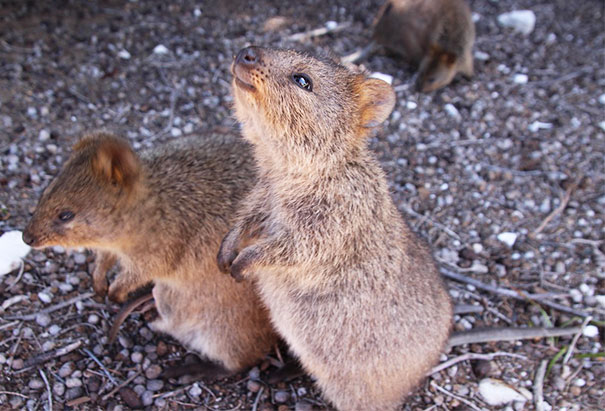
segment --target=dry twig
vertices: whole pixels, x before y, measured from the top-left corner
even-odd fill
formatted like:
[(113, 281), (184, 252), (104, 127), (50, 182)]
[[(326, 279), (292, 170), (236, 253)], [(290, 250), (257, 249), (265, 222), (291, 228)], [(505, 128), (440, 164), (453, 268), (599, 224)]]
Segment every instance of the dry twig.
[(447, 396), (449, 396), (467, 405), (474, 410), (479, 411), (481, 411), (481, 409), (471, 402), (467, 400), (466, 399), (454, 394), (438, 385), (433, 381), (431, 381), (431, 386), (433, 387)]
[(48, 410), (51, 411), (53, 410), (53, 407), (52, 394), (49, 382), (46, 376), (46, 375), (42, 369), (38, 369), (42, 377), (47, 389), (48, 397)]
[(487, 354), (471, 353), (467, 353), (444, 362), (438, 365), (428, 372), (427, 376), (434, 374), (450, 367), (460, 362), (470, 360), (483, 360), (490, 361), (499, 356), (505, 356), (527, 360), (527, 357), (517, 354), (502, 352), (498, 352), (494, 353)]
[(543, 360), (537, 370), (535, 378), (533, 387), (534, 395), (534, 402), (536, 411), (544, 411), (543, 395), (543, 391), (544, 379), (548, 362), (547, 360)]
[(582, 324), (577, 331), (565, 355), (563, 360), (563, 364), (567, 363), (571, 357), (576, 344), (579, 338), (582, 334), (584, 329), (588, 323), (593, 319), (590, 315), (589, 317), (585, 318), (585, 319)]
[(124, 387), (132, 381), (141, 374), (141, 370), (139, 367), (138, 371), (124, 381), (120, 384), (115, 387), (108, 393), (102, 397), (102, 400), (105, 401), (110, 398), (122, 388)]
[(77, 349), (83, 344), (81, 340), (61, 348), (45, 352), (42, 353), (28, 359), (24, 363), (24, 367), (30, 367), (38, 365), (46, 362), (54, 358), (65, 355)]
[(569, 201), (573, 192), (578, 186), (582, 179), (582, 177), (579, 178), (567, 188), (567, 189), (557, 208), (552, 211), (542, 222), (530, 235), (531, 238), (535, 238), (538, 234), (542, 232), (547, 225), (558, 215), (566, 208)]
[(565, 328), (554, 328), (532, 327), (523, 328), (513, 327), (497, 328), (474, 329), (466, 331), (454, 333), (449, 339), (448, 346), (451, 347), (467, 344), (480, 343), (496, 341), (512, 341), (526, 339), (542, 338), (571, 335), (578, 333), (581, 329), (577, 327)]
[(77, 296), (68, 300), (46, 308), (37, 312), (29, 314), (22, 315), (8, 316), (4, 319), (11, 320), (18, 320), (29, 321), (33, 320), (40, 314), (47, 314), (59, 310), (63, 308), (71, 305), (77, 302), (94, 296), (94, 292), (89, 292)]
[(260, 398), (264, 390), (264, 387), (261, 387), (254, 402), (253, 406), (252, 411), (257, 411), (259, 400), (260, 402)]
[(325, 35), (330, 33), (337, 32), (349, 27), (352, 24), (349, 22), (342, 22), (344, 23), (339, 23), (332, 27), (322, 27), (304, 32), (294, 34), (288, 37), (288, 40), (293, 41), (303, 41), (311, 38)]

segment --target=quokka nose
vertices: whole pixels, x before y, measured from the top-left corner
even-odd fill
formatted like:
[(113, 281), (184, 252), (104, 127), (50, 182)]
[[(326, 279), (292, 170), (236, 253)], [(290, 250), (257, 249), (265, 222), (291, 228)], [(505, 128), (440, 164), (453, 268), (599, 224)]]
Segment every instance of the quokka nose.
[(22, 235), (22, 238), (25, 243), (29, 245), (32, 245), (35, 241), (35, 237), (27, 230), (25, 230)]
[(257, 64), (260, 60), (260, 50), (256, 47), (251, 46), (243, 49), (238, 53), (235, 59), (236, 63), (249, 66), (253, 66)]

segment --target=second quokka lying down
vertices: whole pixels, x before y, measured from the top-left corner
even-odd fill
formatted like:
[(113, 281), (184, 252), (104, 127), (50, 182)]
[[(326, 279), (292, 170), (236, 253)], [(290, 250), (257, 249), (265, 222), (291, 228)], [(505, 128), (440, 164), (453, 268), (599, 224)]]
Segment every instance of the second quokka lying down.
[(138, 156), (125, 140), (103, 132), (83, 137), (74, 147), (74, 151), (60, 173), (44, 192), (23, 236), (25, 242), (37, 248), (58, 245), (69, 247), (86, 247), (97, 251), (97, 268), (93, 276), (95, 291), (102, 294), (106, 291), (106, 272), (118, 258), (122, 269), (109, 288), (109, 297), (119, 302), (124, 301), (129, 293), (150, 282), (154, 281), (153, 293), (160, 317), (151, 324), (152, 329), (169, 334), (207, 359), (194, 368), (196, 376), (221, 377), (252, 365), (264, 357), (277, 340), (266, 311), (250, 284), (239, 284), (219, 272), (216, 262), (216, 252), (235, 215), (235, 210), (255, 180), (255, 169), (247, 144), (235, 136), (219, 135), (186, 139), (150, 150)]
[(223, 241), (218, 257), (220, 267), (235, 277), (253, 279), (277, 329), (308, 372), (315, 377), (324, 394), (340, 411), (395, 410), (422, 379), (438, 358), (448, 339), (452, 318), (451, 302), (427, 246), (412, 233), (390, 198), (385, 176), (373, 154), (367, 148), (365, 138), (391, 114), (395, 101), (394, 92), (387, 83), (347, 69), (333, 62), (292, 51), (249, 47), (239, 52), (232, 66), (236, 118), (242, 123), (244, 137), (254, 145), (254, 153), (260, 169), (258, 182), (244, 201), (236, 224)]

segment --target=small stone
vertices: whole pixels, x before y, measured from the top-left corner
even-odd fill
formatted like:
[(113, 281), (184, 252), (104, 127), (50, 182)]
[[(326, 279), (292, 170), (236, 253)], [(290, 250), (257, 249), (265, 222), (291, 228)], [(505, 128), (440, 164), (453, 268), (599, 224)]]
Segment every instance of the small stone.
[(142, 362), (143, 358), (143, 354), (140, 352), (133, 352), (130, 357), (132, 362), (136, 364), (138, 364)]
[(134, 391), (135, 391), (137, 395), (141, 396), (145, 391), (146, 390), (144, 385), (140, 384), (138, 384), (134, 386)]
[(73, 399), (78, 398), (82, 395), (82, 388), (80, 387), (73, 387), (75, 388), (71, 388), (67, 389), (65, 396), (65, 399), (68, 401)]
[(274, 397), (275, 401), (279, 403), (284, 403), (288, 401), (290, 397), (290, 393), (286, 391), (277, 391), (276, 393), (275, 391)]
[(312, 404), (308, 402), (304, 401), (297, 401), (295, 405), (295, 411), (311, 411), (314, 409)]
[(73, 362), (71, 361), (64, 363), (60, 368), (58, 372), (58, 373), (61, 378), (65, 378), (71, 375), (74, 370), (75, 370), (75, 367), (75, 366)]
[(30, 380), (28, 384), (28, 387), (31, 389), (36, 390), (40, 389), (45, 386), (44, 382), (41, 379), (35, 378), (31, 380)]
[(74, 261), (75, 263), (81, 265), (86, 263), (86, 255), (81, 253), (76, 253), (73, 255)]
[(594, 338), (598, 336), (599, 334), (598, 328), (596, 326), (592, 325), (587, 325), (583, 330), (582, 332), (583, 336), (587, 337), (588, 338)]
[(297, 390), (297, 395), (301, 397), (306, 395), (307, 393), (307, 391), (305, 387), (299, 387)]
[(202, 390), (199, 386), (198, 383), (194, 383), (188, 392), (191, 397), (193, 398), (197, 398), (202, 394)]
[(176, 127), (172, 127), (170, 131), (172, 137), (180, 137), (182, 135), (182, 131), (178, 128)]
[(261, 385), (258, 381), (254, 380), (248, 380), (247, 384), (247, 388), (249, 392), (255, 393), (259, 391), (261, 387)]
[(133, 346), (133, 344), (132, 340), (127, 337), (123, 335), (121, 335), (118, 337), (118, 341), (120, 345), (124, 348), (129, 348)]
[(144, 406), (148, 406), (152, 404), (153, 402), (153, 392), (149, 391), (145, 391), (141, 396), (141, 399)]
[(486, 360), (476, 360), (471, 362), (471, 367), (473, 372), (478, 379), (482, 379), (490, 375), (492, 371), (492, 365), (490, 361)]
[(23, 368), (24, 364), (24, 362), (22, 359), (18, 358), (17, 359), (13, 359), (11, 364), (11, 368), (15, 370), (19, 370)]
[(538, 131), (538, 130), (545, 129), (545, 130), (553, 128), (553, 124), (539, 121), (533, 121), (528, 127), (529, 130), (534, 133)]
[(98, 376), (91, 376), (87, 381), (87, 387), (89, 392), (94, 392), (94, 393), (98, 392), (101, 386), (102, 381), (101, 380)]
[(573, 385), (577, 386), (578, 387), (584, 387), (586, 385), (586, 381), (585, 380), (581, 378), (578, 378), (573, 381)]
[(258, 379), (260, 376), (260, 371), (258, 367), (252, 367), (254, 368), (250, 369), (249, 374), (248, 374), (251, 379)]
[(157, 355), (161, 357), (167, 354), (168, 350), (168, 348), (166, 344), (164, 342), (160, 341), (157, 345), (156, 350)]
[(515, 10), (510, 12), (501, 14), (497, 17), (498, 22), (501, 26), (511, 28), (516, 31), (525, 35), (529, 34), (533, 31), (535, 27), (536, 17), (534, 12), (530, 10)]
[(120, 395), (122, 399), (130, 408), (135, 409), (140, 408), (144, 405), (140, 398), (135, 391), (127, 387), (124, 387), (119, 390)]
[(596, 302), (603, 308), (605, 308), (605, 295), (597, 295), (596, 297), (595, 295)]
[(524, 74), (518, 73), (520, 74), (515, 74), (513, 77), (513, 82), (517, 84), (526, 84), (528, 81), (528, 76), (525, 74)]
[(36, 316), (35, 320), (37, 324), (43, 327), (45, 327), (49, 325), (51, 321), (51, 319), (49, 315), (45, 313), (41, 313), (37, 315)]
[(49, 140), (51, 135), (49, 131), (45, 129), (42, 129), (39, 133), (38, 139), (42, 142)]
[(145, 370), (145, 375), (147, 379), (152, 380), (157, 379), (160, 375), (162, 372), (162, 367), (156, 364), (154, 364), (150, 366)]
[(99, 319), (98, 315), (94, 314), (90, 314), (92, 315), (89, 315), (88, 320), (87, 318), (88, 323), (92, 324), (96, 324), (98, 323), (100, 319)]
[(119, 52), (118, 53), (118, 57), (122, 59), (127, 60), (131, 58), (131, 55), (127, 50), (123, 49)]
[(413, 110), (417, 108), (417, 103), (413, 101), (407, 101), (406, 104), (406, 108), (410, 110)]
[(577, 289), (571, 289), (569, 292), (570, 296), (575, 303), (581, 303), (583, 299), (583, 296), (581, 292)]
[(156, 398), (154, 402), (154, 405), (160, 409), (165, 409), (167, 401), (163, 398)]
[(168, 54), (169, 52), (168, 48), (161, 44), (158, 44), (158, 45), (154, 47), (153, 52), (154, 54), (163, 55)]
[(458, 110), (453, 104), (449, 103), (445, 104), (444, 108), (447, 114), (455, 120), (457, 121), (461, 121), (463, 119), (462, 118)]
[(80, 378), (67, 378), (65, 382), (66, 386), (69, 388), (80, 387), (82, 386), (82, 382)]
[(56, 335), (61, 331), (61, 327), (55, 324), (54, 324), (49, 327), (48, 332), (52, 335)]
[(65, 392), (66, 387), (65, 386), (63, 383), (56, 381), (53, 385), (53, 392), (56, 396), (61, 397)]
[(599, 128), (601, 128), (604, 132), (605, 130), (605, 121), (602, 121), (598, 123)]
[(503, 232), (499, 234), (498, 233), (497, 239), (502, 242), (506, 244), (507, 246), (512, 247), (515, 243), (518, 236), (518, 234), (517, 233), (509, 232)]
[(335, 21), (329, 20), (331, 21), (327, 21), (325, 24), (326, 29), (331, 30), (333, 30), (337, 28), (338, 27), (338, 23)]
[(479, 51), (478, 50), (474, 52), (474, 55), (475, 59), (482, 61), (486, 61), (489, 60), (490, 56), (489, 54), (481, 51)]
[(43, 302), (43, 303), (48, 304), (52, 301), (52, 298), (50, 294), (46, 292), (39, 292), (38, 295), (38, 299)]
[(570, 388), (570, 392), (573, 396), (577, 397), (577, 396), (581, 395), (582, 391), (581, 387), (575, 386), (577, 385), (572, 385)]
[(491, 378), (485, 378), (479, 382), (479, 393), (489, 405), (498, 406), (504, 405), (516, 401), (525, 402), (529, 400), (521, 393), (511, 386), (499, 380)]
[(164, 385), (164, 383), (163, 381), (158, 379), (153, 379), (155, 380), (149, 380), (146, 385), (147, 390), (150, 391), (158, 391), (162, 389)]

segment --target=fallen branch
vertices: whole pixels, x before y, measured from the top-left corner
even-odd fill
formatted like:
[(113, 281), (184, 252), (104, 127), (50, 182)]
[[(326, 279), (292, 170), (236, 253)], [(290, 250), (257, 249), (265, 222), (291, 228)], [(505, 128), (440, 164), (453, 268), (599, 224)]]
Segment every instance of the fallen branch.
[(455, 315), (475, 313), (480, 313), (484, 311), (483, 307), (479, 305), (463, 304), (456, 304), (453, 311)]
[(525, 339), (529, 339), (553, 337), (573, 335), (581, 331), (581, 327), (561, 328), (528, 327), (526, 328), (508, 327), (506, 328), (495, 328), (475, 329), (454, 333), (450, 338), (448, 342), (448, 347), (452, 347), (467, 344), (481, 343), (497, 341), (512, 341)]
[(454, 358), (444, 362), (438, 365), (428, 372), (427, 376), (434, 374), (450, 367), (460, 362), (470, 360), (481, 360), (490, 361), (497, 357), (501, 356), (505, 356), (517, 358), (524, 360), (528, 358), (522, 355), (503, 352), (495, 352), (497, 353), (486, 354), (472, 353), (468, 353)]
[(4, 319), (11, 320), (18, 320), (29, 321), (33, 320), (40, 314), (47, 314), (59, 310), (63, 308), (71, 305), (77, 302), (94, 296), (94, 292), (89, 292), (75, 297), (44, 309), (34, 313), (22, 315), (8, 316)]
[(563, 364), (566, 364), (569, 360), (570, 359), (576, 344), (579, 338), (582, 334), (584, 329), (588, 323), (593, 319), (590, 316), (586, 318), (585, 319), (582, 324), (577, 331), (565, 355), (563, 360)]
[(42, 369), (39, 369), (39, 372), (41, 375), (45, 384), (47, 390), (48, 400), (48, 410), (51, 411), (53, 410), (53, 407), (52, 394), (49, 382), (46, 375)]
[(65, 403), (67, 404), (64, 404), (68, 407), (76, 407), (79, 405), (80, 405), (84, 404), (90, 401), (92, 399), (88, 396), (81, 396), (83, 397), (76, 398)]
[(337, 32), (349, 27), (352, 24), (349, 22), (344, 22), (329, 26), (326, 26), (304, 32), (299, 33), (289, 36), (287, 39), (291, 41), (302, 41), (306, 40), (310, 38), (322, 36), (330, 33)]
[(589, 313), (547, 300), (551, 295), (550, 293), (540, 294), (521, 293), (516, 291), (500, 287), (495, 287), (474, 279), (441, 267), (440, 270), (441, 274), (447, 278), (472, 285), (480, 289), (522, 301), (532, 300), (538, 303), (549, 307), (559, 311), (585, 318), (591, 315)]
[(363, 48), (357, 50), (354, 52), (342, 57), (341, 60), (341, 64), (345, 65), (350, 64), (355, 64), (359, 61), (365, 59), (376, 50), (376, 43), (371, 42)]
[(77, 349), (82, 345), (82, 341), (78, 341), (64, 347), (57, 349), (41, 353), (29, 359), (24, 362), (24, 368), (28, 368), (34, 366), (42, 364), (54, 358), (62, 356), (67, 354)]
[(481, 408), (477, 407), (476, 405), (462, 397), (454, 394), (438, 385), (433, 381), (430, 382), (431, 386), (442, 393), (455, 399), (465, 404), (474, 410), (479, 411), (481, 411)]
[(118, 385), (118, 383), (109, 372), (103, 363), (89, 350), (85, 348), (82, 350), (95, 362), (100, 366), (104, 373), (108, 378), (114, 385)]

